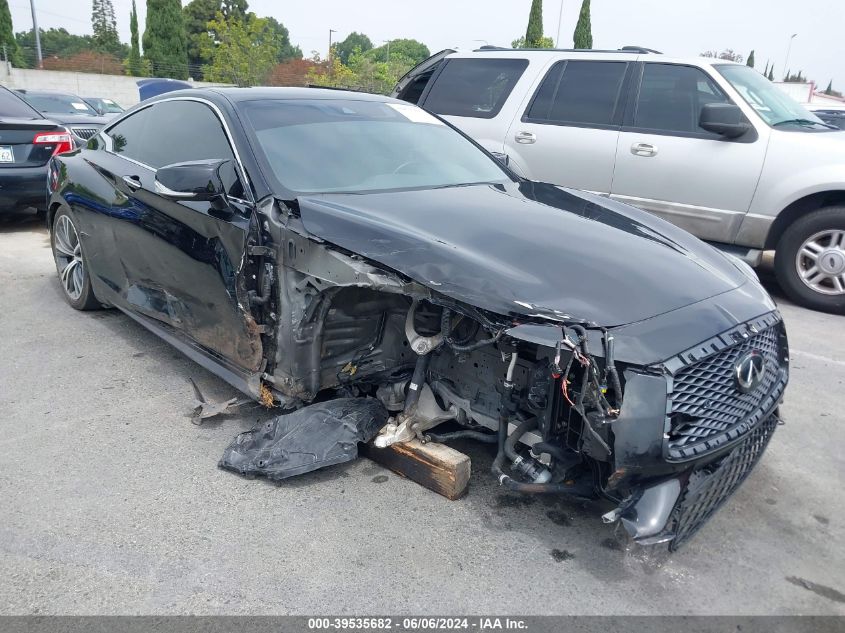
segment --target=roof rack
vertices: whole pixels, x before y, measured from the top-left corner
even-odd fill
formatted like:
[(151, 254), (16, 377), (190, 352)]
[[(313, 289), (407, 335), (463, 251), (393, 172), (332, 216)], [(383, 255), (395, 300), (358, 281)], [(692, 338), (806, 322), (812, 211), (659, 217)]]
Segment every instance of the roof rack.
[(662, 54), (661, 52), (653, 49), (637, 46), (624, 46), (619, 49), (572, 49), (550, 48), (527, 48), (515, 49), (507, 47), (502, 47), (490, 45), (486, 45), (474, 50), (475, 52), (511, 51), (515, 50), (528, 51), (561, 52), (584, 52), (607, 53), (629, 53), (652, 54)]

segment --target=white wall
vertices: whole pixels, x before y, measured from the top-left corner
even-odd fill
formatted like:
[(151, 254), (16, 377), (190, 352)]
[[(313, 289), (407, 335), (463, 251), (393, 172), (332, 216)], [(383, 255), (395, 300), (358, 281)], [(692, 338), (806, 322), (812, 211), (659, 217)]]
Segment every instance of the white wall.
[(798, 102), (801, 103), (809, 103), (811, 100), (813, 92), (815, 89), (815, 84), (811, 83), (777, 82), (773, 82), (775, 86)]
[[(140, 102), (136, 81), (142, 78), (125, 76), (45, 70), (11, 68), (0, 62), (0, 84), (10, 89), (53, 90), (72, 93), (81, 96), (100, 97), (111, 98), (125, 108)], [(206, 82), (190, 82), (196, 87), (219, 85)]]

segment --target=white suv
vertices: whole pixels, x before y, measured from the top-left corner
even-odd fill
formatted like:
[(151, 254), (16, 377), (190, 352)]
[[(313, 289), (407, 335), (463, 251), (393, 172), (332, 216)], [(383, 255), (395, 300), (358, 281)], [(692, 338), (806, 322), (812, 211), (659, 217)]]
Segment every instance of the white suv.
[(845, 313), (845, 133), (823, 123), (750, 67), (717, 59), (668, 57), (650, 50), (633, 47), (609, 51), (516, 50), (487, 47), (469, 53), (441, 52), (412, 69), (399, 83), (392, 94), (441, 115), (526, 178), (596, 192), (652, 212), (756, 266), (764, 249), (776, 249), (775, 270), (782, 288), (796, 302), (818, 309)]

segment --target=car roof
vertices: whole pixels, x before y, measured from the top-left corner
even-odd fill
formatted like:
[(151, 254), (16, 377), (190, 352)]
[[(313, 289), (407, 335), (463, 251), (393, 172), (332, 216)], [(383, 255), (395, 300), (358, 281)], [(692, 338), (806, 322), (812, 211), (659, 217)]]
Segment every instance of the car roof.
[(315, 99), (372, 101), (390, 103), (406, 103), (386, 96), (354, 91), (330, 88), (290, 87), (255, 87), (243, 88), (222, 86), (186, 89), (167, 92), (149, 99), (149, 102), (168, 99), (176, 96), (187, 97), (191, 96), (207, 98), (211, 95), (216, 95), (224, 98), (233, 103), (257, 100), (298, 100)]
[(274, 99), (323, 99), (338, 100), (345, 99), (384, 102), (399, 102), (387, 96), (341, 89), (312, 87), (259, 87), (249, 88), (217, 87), (211, 89), (223, 95), (233, 102)]
[(67, 96), (77, 98), (83, 98), (73, 93), (58, 91), (32, 90), (27, 89), (27, 91), (20, 93), (24, 95), (39, 96)]
[(628, 61), (635, 59), (641, 61), (648, 61), (699, 66), (711, 66), (717, 64), (725, 64), (744, 65), (728, 60), (706, 57), (670, 56), (653, 50), (640, 47), (629, 47), (611, 50), (587, 49), (517, 49), (493, 47), (485, 47), (471, 51), (449, 53), (448, 58), (484, 58), (488, 57), (509, 58), (518, 58), (542, 61), (552, 56), (562, 59), (609, 60), (618, 59)]

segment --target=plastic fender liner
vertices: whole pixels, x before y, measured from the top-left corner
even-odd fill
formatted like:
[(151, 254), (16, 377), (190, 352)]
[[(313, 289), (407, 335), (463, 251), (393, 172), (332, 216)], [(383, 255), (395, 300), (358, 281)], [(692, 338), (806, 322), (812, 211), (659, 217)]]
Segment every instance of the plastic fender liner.
[(328, 466), (353, 460), (358, 457), (358, 443), (370, 441), (387, 422), (388, 412), (378, 400), (371, 398), (341, 398), (304, 407), (294, 412), (271, 419), (249, 431), (239, 434), (224, 452), (219, 467), (249, 476), (264, 476), (272, 480), (281, 480)]

